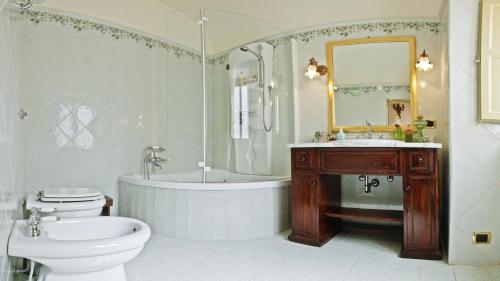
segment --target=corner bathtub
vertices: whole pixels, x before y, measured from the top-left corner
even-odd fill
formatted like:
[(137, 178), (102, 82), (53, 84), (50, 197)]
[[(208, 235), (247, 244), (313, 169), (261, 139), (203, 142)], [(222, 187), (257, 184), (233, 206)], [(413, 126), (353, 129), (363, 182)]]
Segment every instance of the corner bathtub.
[(212, 170), (207, 176), (207, 183), (200, 183), (201, 172), (152, 176), (150, 180), (145, 180), (141, 175), (119, 176), (119, 215), (139, 219), (147, 223), (151, 228), (153, 234), (174, 238), (201, 240), (244, 240), (258, 238), (277, 234), (288, 229), (290, 225), (289, 193), (290, 183), (290, 178), (267, 176), (258, 176), (235, 174), (220, 170)]

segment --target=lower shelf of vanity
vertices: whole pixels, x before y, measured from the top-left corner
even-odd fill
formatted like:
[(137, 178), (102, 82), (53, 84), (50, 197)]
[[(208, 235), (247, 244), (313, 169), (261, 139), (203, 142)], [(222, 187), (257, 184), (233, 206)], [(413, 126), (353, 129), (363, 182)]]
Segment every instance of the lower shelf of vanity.
[(403, 211), (393, 210), (362, 209), (354, 208), (341, 208), (335, 208), (330, 210), (323, 215), (330, 218), (351, 220), (364, 222), (377, 223), (394, 223), (403, 224)]

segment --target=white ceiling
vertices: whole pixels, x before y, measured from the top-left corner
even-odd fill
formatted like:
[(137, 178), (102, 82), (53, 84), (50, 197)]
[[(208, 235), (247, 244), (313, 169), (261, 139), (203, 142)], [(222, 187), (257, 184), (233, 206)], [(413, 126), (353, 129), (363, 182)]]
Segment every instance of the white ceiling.
[(217, 9), (235, 12), (247, 15), (266, 21), (282, 30), (287, 31), (302, 28), (308, 26), (313, 26), (337, 22), (384, 18), (417, 17), (434, 18), (438, 17), (442, 0), (160, 0), (168, 6), (176, 10), (205, 8), (206, 9)]
[(199, 27), (196, 23), (199, 17), (199, 8), (207, 9), (209, 20), (207, 27), (207, 50), (209, 54), (214, 54), (250, 41), (276, 34), (281, 31), (289, 31), (314, 26), (343, 22), (373, 19), (404, 18), (434, 18), (438, 17), (442, 0), (105, 0), (46, 0), (42, 6), (78, 14), (130, 27), (198, 49), (200, 45)]

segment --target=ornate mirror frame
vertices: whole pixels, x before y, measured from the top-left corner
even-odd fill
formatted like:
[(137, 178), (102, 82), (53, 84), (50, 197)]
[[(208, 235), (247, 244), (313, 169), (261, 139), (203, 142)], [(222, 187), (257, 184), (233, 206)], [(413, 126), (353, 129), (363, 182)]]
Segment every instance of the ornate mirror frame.
[[(419, 113), (419, 106), (418, 108), (419, 97), (417, 92), (416, 69), (416, 38), (412, 36), (405, 37), (390, 37), (368, 38), (354, 39), (338, 41), (331, 41), (326, 43), (326, 50), (328, 73), (328, 94), (329, 114), (329, 130), (333, 132), (338, 132), (340, 127), (336, 127), (335, 112), (335, 100), (334, 96), (335, 92), (334, 87), (334, 64), (333, 60), (334, 56), (334, 48), (340, 46), (344, 46), (360, 44), (380, 43), (403, 42), (408, 43), (409, 47), (410, 83), (410, 98), (412, 119), (415, 120)], [(344, 132), (368, 132), (368, 126), (354, 126), (342, 126)], [(378, 132), (390, 132), (394, 131), (394, 127), (389, 125), (373, 125), (373, 131)]]

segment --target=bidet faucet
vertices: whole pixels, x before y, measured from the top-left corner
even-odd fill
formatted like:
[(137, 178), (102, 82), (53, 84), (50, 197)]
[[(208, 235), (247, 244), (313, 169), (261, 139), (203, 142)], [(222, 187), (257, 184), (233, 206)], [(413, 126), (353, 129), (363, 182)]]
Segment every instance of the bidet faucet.
[(368, 139), (372, 139), (372, 123), (371, 123), (366, 119), (365, 118), (364, 125), (367, 126), (368, 126)]
[(35, 207), (32, 207), (30, 216), (28, 220), (28, 225), (30, 226), (31, 230), (30, 234), (31, 234), (32, 237), (35, 237), (40, 236), (41, 232), (39, 228), (41, 221), (40, 209)]
[(32, 207), (30, 210), (31, 214), (28, 220), (28, 224), (30, 227), (30, 234), (33, 238), (34, 237), (40, 236), (41, 232), (40, 228), (39, 228), (42, 222), (55, 222), (60, 220), (60, 218), (55, 216), (48, 216), (42, 217), (39, 212), (53, 212), (57, 209), (53, 208), (40, 208)]

